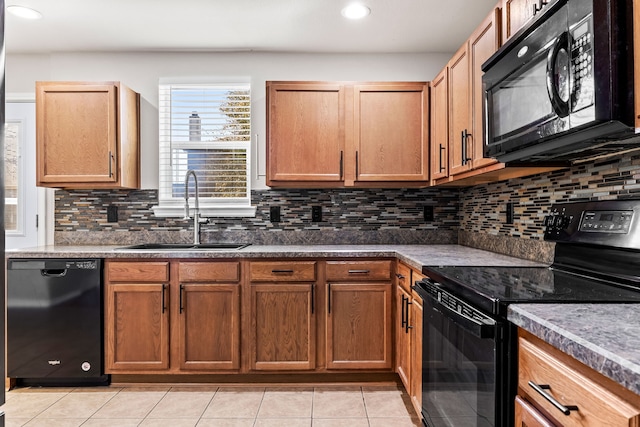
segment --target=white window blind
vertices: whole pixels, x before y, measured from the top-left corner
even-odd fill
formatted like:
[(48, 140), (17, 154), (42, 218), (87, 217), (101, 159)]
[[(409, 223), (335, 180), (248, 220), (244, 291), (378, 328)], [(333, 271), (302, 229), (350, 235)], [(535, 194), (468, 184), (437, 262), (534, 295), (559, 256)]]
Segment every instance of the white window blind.
[[(168, 216), (179, 217), (184, 215), (185, 177), (188, 170), (194, 170), (198, 179), (200, 210), (203, 216), (251, 216), (256, 212), (250, 205), (250, 177), (251, 107), (250, 85), (246, 83), (230, 84), (159, 84), (159, 206), (153, 208), (156, 216)], [(188, 189), (192, 201), (195, 194), (195, 185), (191, 177)]]

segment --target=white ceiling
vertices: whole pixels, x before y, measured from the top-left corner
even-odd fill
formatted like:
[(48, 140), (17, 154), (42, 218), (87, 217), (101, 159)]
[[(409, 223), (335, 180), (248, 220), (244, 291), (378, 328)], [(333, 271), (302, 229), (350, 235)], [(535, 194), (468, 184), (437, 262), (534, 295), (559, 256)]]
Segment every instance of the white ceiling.
[(363, 0), (371, 9), (371, 15), (360, 21), (349, 21), (341, 16), (340, 10), (351, 0), (51, 0), (5, 0), (6, 5), (18, 4), (31, 7), (41, 12), (44, 18), (34, 21), (23, 20), (7, 13), (5, 38), (7, 53), (33, 53), (83, 51), (246, 51), (382, 53), (394, 52), (411, 53), (438, 52), (448, 53), (455, 51), (496, 4), (497, 0)]

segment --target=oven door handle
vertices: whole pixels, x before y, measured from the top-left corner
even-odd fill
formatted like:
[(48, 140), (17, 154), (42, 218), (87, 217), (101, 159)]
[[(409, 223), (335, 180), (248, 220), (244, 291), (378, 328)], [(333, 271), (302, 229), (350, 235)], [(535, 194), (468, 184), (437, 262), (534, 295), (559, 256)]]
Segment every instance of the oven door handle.
[(482, 320), (472, 318), (460, 312), (451, 309), (423, 290), (418, 286), (413, 286), (413, 289), (417, 291), (425, 303), (430, 303), (433, 310), (439, 313), (443, 316), (449, 319), (476, 337), (483, 339), (496, 337), (497, 323), (495, 320), (488, 317)]

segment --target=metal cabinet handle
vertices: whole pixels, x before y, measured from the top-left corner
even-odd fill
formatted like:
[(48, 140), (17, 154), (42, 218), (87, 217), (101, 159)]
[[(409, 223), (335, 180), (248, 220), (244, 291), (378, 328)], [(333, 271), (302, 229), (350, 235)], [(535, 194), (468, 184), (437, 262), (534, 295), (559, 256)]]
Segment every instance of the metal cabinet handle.
[(409, 321), (408, 323), (409, 317), (409, 305), (412, 304), (412, 303), (408, 297), (406, 299), (405, 309), (406, 313), (405, 315), (406, 319), (405, 326), (405, 333), (409, 334), (409, 330), (414, 326), (409, 325)]
[(446, 169), (443, 164), (443, 155), (442, 157), (443, 152), (447, 149), (441, 144), (439, 146), (440, 151), (439, 152), (439, 170), (440, 172), (444, 172)]
[(534, 4), (533, 7), (533, 14), (534, 16), (544, 8), (548, 3), (548, 1), (546, 0), (540, 0), (539, 3), (540, 4)]
[(358, 178), (359, 174), (359, 164), (358, 155), (358, 151), (356, 151), (355, 156), (355, 173), (356, 179)]
[(548, 385), (537, 384), (533, 381), (529, 381), (528, 384), (531, 387), (561, 412), (565, 415), (569, 416), (571, 411), (577, 411), (579, 410), (578, 406), (572, 405), (564, 405), (559, 402), (550, 394), (545, 391), (550, 389), (551, 387)]
[(370, 270), (349, 270), (348, 273), (351, 274), (369, 274), (370, 272)]
[(315, 304), (315, 283), (312, 283), (311, 286), (311, 314), (314, 314)]
[(164, 313), (166, 309), (166, 304), (165, 291), (167, 287), (167, 285), (166, 284), (162, 284), (162, 288), (161, 301), (162, 311), (160, 312)]
[(332, 313), (331, 312), (331, 284), (329, 283), (327, 283), (327, 306), (328, 314)]
[(339, 167), (340, 175), (340, 180), (344, 179), (343, 178), (344, 172), (344, 152), (342, 151), (340, 151), (340, 169)]
[(179, 312), (182, 313), (183, 313), (184, 308), (183, 303), (183, 299), (184, 285), (182, 284), (180, 284), (179, 289), (180, 287), (179, 302)]
[(405, 279), (405, 276), (401, 274), (397, 273), (396, 276), (398, 279)]
[(112, 165), (114, 158), (112, 154), (112, 151), (109, 151), (108, 153), (109, 159), (108, 157), (108, 162), (109, 166), (108, 167), (109, 173), (109, 177), (112, 177), (113, 175), (113, 170)]
[(405, 309), (405, 305), (407, 298), (403, 295), (402, 294), (401, 311), (401, 326), (402, 328), (406, 328), (407, 319), (405, 317), (405, 313), (406, 313)]
[(468, 161), (472, 160), (472, 159), (468, 157), (467, 152), (468, 136), (473, 136), (467, 131), (469, 130), (465, 129), (461, 132), (462, 154), (462, 165), (466, 165)]
[(294, 270), (280, 269), (272, 269), (272, 273), (277, 274), (290, 274), (294, 273)]

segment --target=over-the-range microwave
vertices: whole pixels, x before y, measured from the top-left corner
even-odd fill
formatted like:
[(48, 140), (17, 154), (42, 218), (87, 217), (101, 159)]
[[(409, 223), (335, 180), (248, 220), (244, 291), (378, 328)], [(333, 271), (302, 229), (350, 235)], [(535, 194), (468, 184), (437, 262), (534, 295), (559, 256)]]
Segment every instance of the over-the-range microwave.
[(483, 64), (485, 156), (494, 157), (505, 163), (553, 161), (572, 161), (639, 147), (640, 139), (635, 135), (634, 117), (633, 0), (552, 0), (531, 22), (512, 37), (490, 58)]

